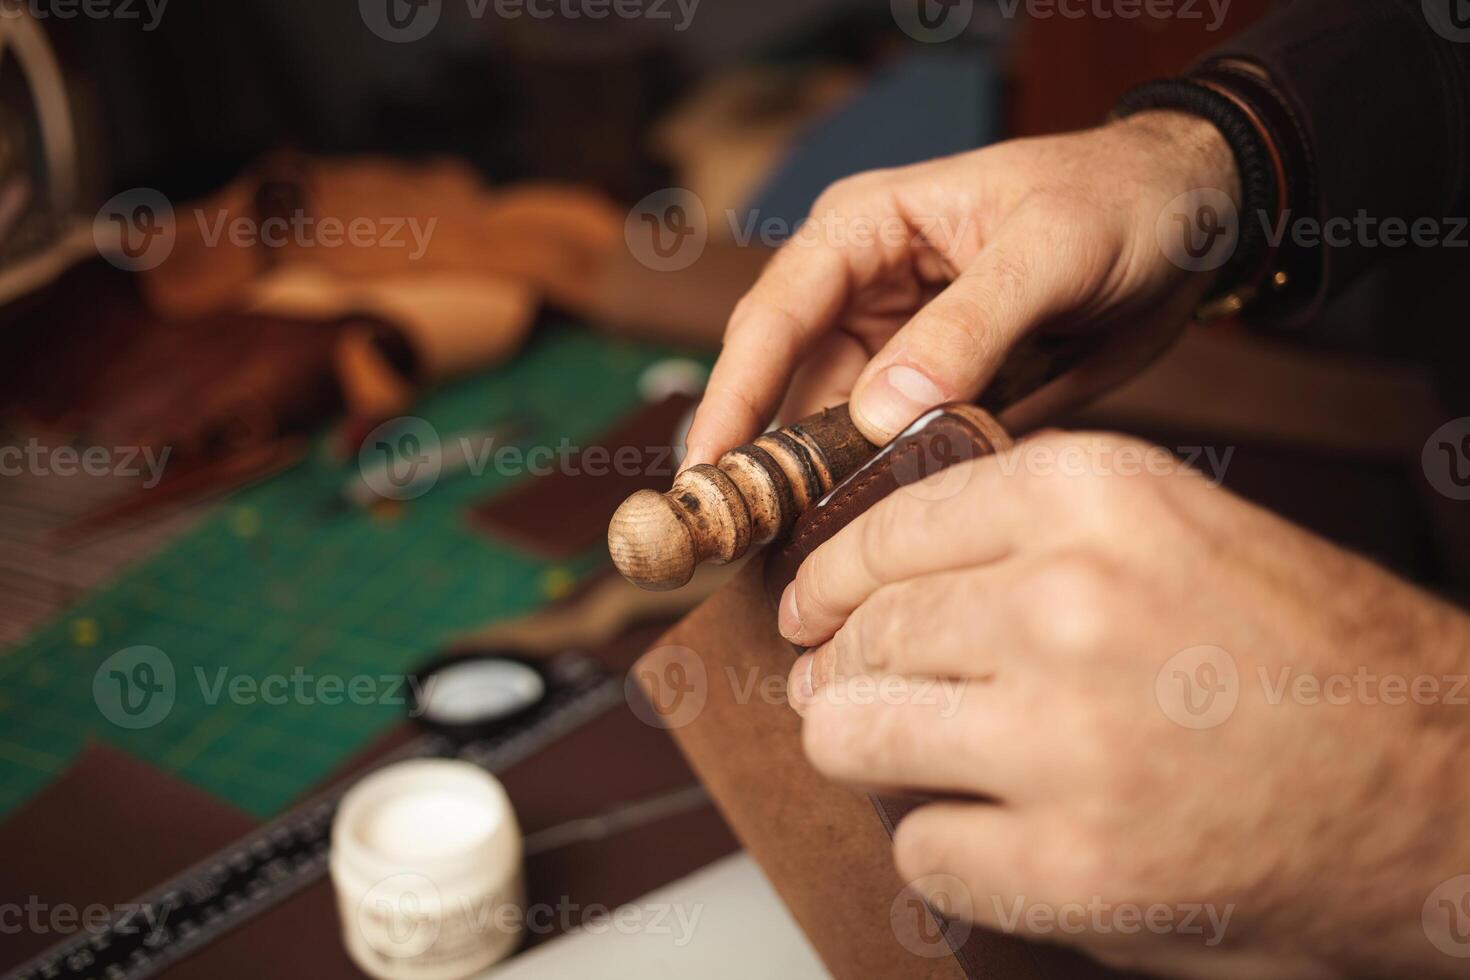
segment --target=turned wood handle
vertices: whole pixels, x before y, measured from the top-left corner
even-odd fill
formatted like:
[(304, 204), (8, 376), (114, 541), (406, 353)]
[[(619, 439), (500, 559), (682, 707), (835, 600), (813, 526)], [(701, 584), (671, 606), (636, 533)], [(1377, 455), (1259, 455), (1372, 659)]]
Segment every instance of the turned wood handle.
[[(787, 534), (798, 515), (875, 455), (879, 448), (868, 442), (852, 423), (847, 404), (808, 417), (724, 454), (715, 465), (694, 466), (678, 475), (670, 492), (640, 491), (625, 501), (615, 514), (609, 528), (609, 550), (616, 568), (629, 580), (648, 590), (670, 590), (688, 583), (698, 565), (707, 561), (722, 564), (743, 557), (749, 550)], [(1102, 334), (1078, 337), (1038, 338), (1013, 350), (980, 401), (980, 408), (994, 413), (1035, 393), (1045, 396), (1044, 385), (1087, 358), (1100, 347)], [(995, 422), (983, 412), (986, 431)]]
[(823, 411), (724, 454), (715, 465), (698, 465), (680, 473), (669, 492), (639, 491), (624, 502), (613, 516), (608, 533), (609, 552), (618, 571), (640, 587), (658, 592), (686, 585), (699, 563), (728, 563), (788, 532), (798, 515), (871, 457), (878, 449), (865, 439), (852, 422), (846, 404)]

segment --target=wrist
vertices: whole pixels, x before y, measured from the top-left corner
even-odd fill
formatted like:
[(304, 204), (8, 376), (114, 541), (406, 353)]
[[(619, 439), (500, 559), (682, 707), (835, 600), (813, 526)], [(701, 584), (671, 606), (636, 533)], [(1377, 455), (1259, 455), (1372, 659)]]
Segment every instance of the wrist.
[[(1196, 319), (1204, 323), (1239, 312), (1258, 296), (1265, 281), (1270, 278), (1275, 251), (1267, 232), (1287, 203), (1278, 153), (1256, 114), (1238, 97), (1214, 83), (1192, 79), (1147, 81), (1122, 97), (1115, 114), (1123, 118), (1165, 110), (1191, 115), (1212, 127), (1227, 144), (1235, 166), (1229, 189), (1206, 182), (1170, 201), (1170, 217), (1178, 225), (1166, 248), (1172, 261), (1195, 273), (1212, 273), (1203, 304), (1196, 310)], [(1215, 179), (1223, 174), (1216, 150), (1192, 153), (1192, 159), (1213, 161)], [(1192, 128), (1206, 148), (1212, 146), (1214, 137)]]
[(1222, 132), (1207, 119), (1188, 112), (1169, 109), (1153, 109), (1141, 111), (1116, 121), (1112, 125), (1151, 143), (1168, 170), (1171, 195), (1201, 188), (1217, 189), (1227, 194), (1238, 209), (1242, 206), (1241, 176), (1234, 152)]

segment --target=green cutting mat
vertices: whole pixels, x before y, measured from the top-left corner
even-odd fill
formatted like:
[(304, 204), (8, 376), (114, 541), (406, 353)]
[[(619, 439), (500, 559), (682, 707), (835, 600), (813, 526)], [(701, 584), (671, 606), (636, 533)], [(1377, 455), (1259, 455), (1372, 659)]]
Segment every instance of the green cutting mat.
[[(114, 745), (264, 818), (282, 808), (402, 715), (401, 689), (378, 679), (413, 667), (456, 631), (532, 609), (597, 567), (602, 557), (597, 551), (560, 567), (543, 563), (467, 528), (464, 509), (517, 479), (489, 473), (450, 478), (389, 516), (356, 511), (328, 516), (324, 506), (355, 471), (318, 448), (301, 466), (232, 496), (198, 527), (66, 612), (19, 647), (0, 654), (0, 813), (8, 812), (61, 772), (89, 738)], [(547, 330), (507, 369), (436, 391), (415, 408), (446, 440), (510, 416), (528, 416), (538, 424), (527, 445), (593, 438), (638, 402), (637, 376), (669, 350), (614, 342), (569, 328)], [(92, 685), (102, 663), (115, 653), (140, 644), (160, 649), (175, 673), (173, 708), (152, 727), (127, 730), (104, 717)], [(222, 675), (242, 696), (216, 688)], [(345, 695), (355, 677), (356, 697)]]

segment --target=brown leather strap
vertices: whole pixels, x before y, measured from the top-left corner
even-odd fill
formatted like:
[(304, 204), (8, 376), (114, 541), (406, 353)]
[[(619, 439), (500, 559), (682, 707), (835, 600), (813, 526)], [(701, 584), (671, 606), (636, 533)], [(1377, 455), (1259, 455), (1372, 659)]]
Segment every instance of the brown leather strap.
[(857, 516), (899, 488), (917, 482), (956, 464), (987, 456), (1011, 447), (1011, 438), (989, 413), (972, 405), (956, 403), (939, 407), (922, 416), (799, 517), (787, 542), (767, 556), (766, 589), (774, 604), (794, 577), (803, 560)]

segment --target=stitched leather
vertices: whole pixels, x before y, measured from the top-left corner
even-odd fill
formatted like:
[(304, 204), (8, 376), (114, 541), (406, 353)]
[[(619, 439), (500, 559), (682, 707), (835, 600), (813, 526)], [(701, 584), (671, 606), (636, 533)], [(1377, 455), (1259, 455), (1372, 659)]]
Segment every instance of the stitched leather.
[(766, 566), (766, 590), (774, 604), (805, 558), (859, 515), (902, 486), (914, 483), (959, 463), (986, 456), (1010, 447), (1009, 435), (986, 412), (971, 405), (952, 404), (929, 411), (800, 516), (785, 544), (769, 553)]

